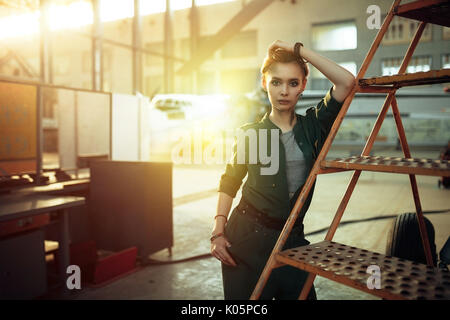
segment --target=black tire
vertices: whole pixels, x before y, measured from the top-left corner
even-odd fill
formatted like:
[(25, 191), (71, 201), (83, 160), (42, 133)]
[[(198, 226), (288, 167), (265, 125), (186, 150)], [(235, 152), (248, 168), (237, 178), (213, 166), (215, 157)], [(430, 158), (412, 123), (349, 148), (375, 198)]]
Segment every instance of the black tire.
[(446, 189), (449, 189), (450, 187), (450, 177), (443, 177), (441, 182), (442, 186)]
[[(388, 255), (413, 261), (424, 264), (427, 264), (419, 229), (416, 213), (405, 213), (396, 217), (392, 224), (387, 243), (386, 250), (386, 255)], [(424, 216), (424, 221), (426, 226), (433, 262), (435, 267), (437, 264), (437, 257), (435, 241), (435, 232), (432, 223)]]

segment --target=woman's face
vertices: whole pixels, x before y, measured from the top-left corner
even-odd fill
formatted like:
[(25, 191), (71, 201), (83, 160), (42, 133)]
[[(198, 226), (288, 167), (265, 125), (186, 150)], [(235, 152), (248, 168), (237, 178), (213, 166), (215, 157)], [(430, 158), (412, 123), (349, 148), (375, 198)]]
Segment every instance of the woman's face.
[(293, 111), (300, 95), (304, 91), (307, 80), (304, 79), (302, 71), (299, 65), (295, 62), (283, 63), (279, 62), (275, 62), (269, 68), (262, 80), (262, 86), (267, 91), (272, 107), (280, 111)]

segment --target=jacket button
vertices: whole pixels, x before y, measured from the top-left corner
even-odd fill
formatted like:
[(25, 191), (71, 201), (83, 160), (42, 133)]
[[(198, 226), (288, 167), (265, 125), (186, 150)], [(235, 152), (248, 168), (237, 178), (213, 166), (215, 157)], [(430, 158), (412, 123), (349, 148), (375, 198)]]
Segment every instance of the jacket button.
[(275, 184), (272, 184), (272, 187), (275, 187)]
[(245, 214), (246, 211), (244, 210), (241, 212)]

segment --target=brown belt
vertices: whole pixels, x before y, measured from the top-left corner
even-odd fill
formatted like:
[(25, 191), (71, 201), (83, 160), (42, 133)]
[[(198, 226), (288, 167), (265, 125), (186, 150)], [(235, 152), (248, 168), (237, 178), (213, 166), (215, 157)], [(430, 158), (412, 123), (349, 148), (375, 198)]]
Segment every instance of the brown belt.
[[(282, 230), (287, 220), (282, 219), (274, 218), (267, 215), (266, 213), (259, 211), (251, 205), (242, 197), (237, 207), (239, 214), (244, 215), (250, 218), (254, 221), (266, 227), (271, 229)], [(302, 226), (302, 221), (296, 221), (294, 227)]]

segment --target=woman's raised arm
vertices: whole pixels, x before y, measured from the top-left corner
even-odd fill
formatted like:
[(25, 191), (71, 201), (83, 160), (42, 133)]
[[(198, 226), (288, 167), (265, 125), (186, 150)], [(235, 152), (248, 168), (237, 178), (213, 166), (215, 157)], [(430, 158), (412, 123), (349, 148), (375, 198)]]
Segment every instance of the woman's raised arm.
[[(322, 56), (310, 49), (300, 46), (300, 56), (302, 57), (310, 63), (326, 76), (334, 85), (332, 94), (334, 99), (339, 102), (343, 102), (352, 89), (355, 84), (355, 77), (347, 70), (331, 60)], [(277, 40), (269, 47), (269, 51), (274, 50), (277, 48), (281, 48), (285, 50), (293, 52), (295, 44)]]

